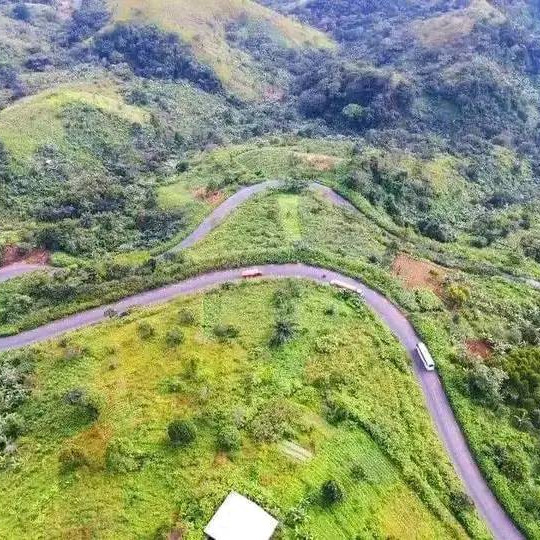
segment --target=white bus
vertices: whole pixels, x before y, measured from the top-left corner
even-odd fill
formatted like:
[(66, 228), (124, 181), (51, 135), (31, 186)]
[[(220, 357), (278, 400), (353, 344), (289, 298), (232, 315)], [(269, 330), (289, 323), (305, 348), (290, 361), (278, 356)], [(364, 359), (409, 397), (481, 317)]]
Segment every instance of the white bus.
[(333, 280), (329, 282), (333, 286), (344, 289), (349, 290), (356, 293), (362, 297), (364, 296), (364, 295), (361, 289), (355, 286), (343, 281), (339, 280)]
[(427, 371), (434, 371), (435, 367), (434, 361), (427, 347), (423, 342), (419, 342), (416, 347), (416, 351), (424, 366)]

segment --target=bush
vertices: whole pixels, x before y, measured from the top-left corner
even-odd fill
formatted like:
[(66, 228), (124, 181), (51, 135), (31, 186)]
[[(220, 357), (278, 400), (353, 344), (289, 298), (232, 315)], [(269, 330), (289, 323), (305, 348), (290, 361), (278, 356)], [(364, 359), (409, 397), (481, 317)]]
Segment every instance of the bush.
[(323, 483), (321, 487), (321, 495), (323, 504), (327, 505), (331, 505), (339, 502), (344, 499), (344, 494), (342, 489), (336, 480), (330, 479)]
[(474, 504), (470, 496), (463, 492), (460, 491), (456, 492), (452, 492), (450, 496), (450, 507), (454, 513), (459, 514), (463, 512), (472, 510), (474, 508)]
[(529, 477), (531, 471), (529, 461), (526, 454), (520, 448), (511, 448), (497, 444), (491, 448), (491, 455), (493, 460), (501, 472), (511, 480), (518, 482), (522, 482)]
[(213, 331), (214, 335), (219, 339), (223, 341), (230, 339), (236, 338), (239, 334), (239, 329), (233, 325), (227, 325), (222, 324), (214, 326)]
[(270, 345), (274, 347), (278, 347), (283, 345), (292, 339), (297, 331), (297, 327), (296, 323), (289, 319), (280, 319), (276, 321), (274, 326), (274, 330), (270, 340)]
[(455, 308), (460, 308), (467, 303), (470, 298), (471, 294), (470, 288), (462, 284), (452, 283), (447, 287), (446, 292), (447, 298), (451, 306)]
[(69, 445), (68, 447), (62, 449), (59, 454), (58, 458), (61, 472), (66, 473), (73, 471), (83, 466), (88, 465), (88, 459), (86, 455), (83, 450), (73, 445)]
[(106, 450), (105, 459), (106, 467), (110, 472), (119, 473), (133, 472), (141, 469), (145, 457), (142, 453), (135, 449), (130, 441), (125, 439), (116, 439), (109, 443)]
[(228, 452), (235, 451), (239, 450), (241, 443), (241, 439), (239, 430), (233, 425), (224, 425), (219, 428), (217, 435), (217, 445), (220, 450)]
[(196, 321), (196, 317), (193, 311), (184, 308), (180, 310), (178, 315), (179, 323), (183, 326), (190, 326), (194, 325)]
[(67, 404), (76, 408), (83, 417), (83, 421), (95, 421), (99, 416), (99, 406), (97, 401), (94, 397), (90, 396), (86, 390), (81, 388), (73, 388), (64, 395), (64, 400)]
[(137, 331), (141, 339), (146, 340), (150, 339), (155, 336), (155, 330), (153, 326), (147, 322), (140, 322), (137, 328)]
[(196, 428), (193, 422), (189, 420), (173, 420), (168, 427), (168, 435), (172, 444), (176, 446), (186, 446), (195, 441), (197, 433)]
[(183, 343), (185, 339), (184, 335), (180, 329), (175, 328), (167, 332), (165, 339), (167, 346), (171, 348), (177, 347)]

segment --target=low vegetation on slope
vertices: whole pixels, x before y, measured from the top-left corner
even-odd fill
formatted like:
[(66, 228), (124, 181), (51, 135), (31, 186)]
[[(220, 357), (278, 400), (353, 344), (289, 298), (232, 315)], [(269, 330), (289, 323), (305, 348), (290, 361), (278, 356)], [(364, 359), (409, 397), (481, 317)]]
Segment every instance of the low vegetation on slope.
[[(227, 30), (229, 25), (239, 20), (244, 20), (257, 27), (259, 32), (265, 33), (282, 45), (289, 47), (328, 47), (332, 43), (325, 35), (311, 28), (302, 25), (257, 4), (251, 0), (228, 0), (217, 2), (210, 0), (173, 1), (155, 0), (143, 3), (131, 0), (110, 1), (110, 7), (115, 21), (134, 21), (146, 24), (156, 24), (168, 31), (176, 32), (187, 42), (198, 57), (213, 68), (222, 82), (231, 90), (237, 92), (243, 97), (260, 99), (276, 90), (272, 88), (274, 82), (266, 79), (264, 73), (247, 53), (231, 45), (227, 39)], [(278, 87), (285, 81), (275, 81)]]
[[(374, 317), (357, 299), (320, 287), (289, 281), (234, 286), (182, 300), (77, 334), (31, 352), (3, 356), (2, 362), (24, 367), (33, 359), (33, 396), (10, 417), (20, 436), (3, 456), (0, 497), (5, 513), (0, 525), (1, 535), (23, 539), (37, 527), (55, 535), (95, 535), (106, 538), (182, 534), (186, 538), (201, 538), (201, 530), (230, 489), (246, 493), (281, 520), (280, 538), (335, 539), (393, 537), (446, 538), (466, 537), (462, 521), (472, 536), (483, 537), (484, 531), (464, 496), (437, 438), (403, 350)], [(336, 484), (341, 497), (329, 500), (321, 486), (330, 480)]]

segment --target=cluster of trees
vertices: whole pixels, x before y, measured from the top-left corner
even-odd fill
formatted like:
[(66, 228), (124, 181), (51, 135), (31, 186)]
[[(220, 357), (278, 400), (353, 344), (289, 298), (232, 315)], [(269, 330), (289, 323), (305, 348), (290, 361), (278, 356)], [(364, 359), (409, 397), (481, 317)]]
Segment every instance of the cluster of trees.
[(0, 361), (0, 469), (8, 465), (16, 452), (16, 440), (23, 433), (25, 428), (23, 419), (19, 413), (19, 409), (26, 400), (31, 390), (31, 378), (36, 360), (36, 353), (32, 351), (23, 351), (12, 355), (4, 356)]
[(292, 94), (298, 98), (298, 110), (307, 117), (323, 118), (331, 125), (349, 127), (357, 130), (394, 125), (402, 115), (410, 111), (415, 95), (415, 89), (407, 79), (385, 70), (346, 63), (342, 60), (322, 53), (313, 56), (313, 64), (296, 78), (292, 87)]
[(177, 34), (164, 32), (156, 26), (133, 24), (118, 24), (112, 30), (102, 33), (94, 39), (93, 52), (102, 62), (104, 60), (111, 64), (126, 62), (138, 76), (150, 78), (177, 80), (184, 79), (194, 83), (206, 91), (214, 92), (220, 90), (221, 84), (210, 68), (201, 64), (195, 60), (188, 47), (181, 42)]

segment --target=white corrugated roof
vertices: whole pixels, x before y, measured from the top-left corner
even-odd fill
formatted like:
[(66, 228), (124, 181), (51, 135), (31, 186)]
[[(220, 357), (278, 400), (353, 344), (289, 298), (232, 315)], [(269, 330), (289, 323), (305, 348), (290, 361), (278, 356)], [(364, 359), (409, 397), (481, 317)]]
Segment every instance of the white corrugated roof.
[(204, 530), (205, 534), (214, 540), (269, 540), (277, 527), (278, 521), (255, 503), (239, 494), (235, 492), (231, 492), (226, 498)]

